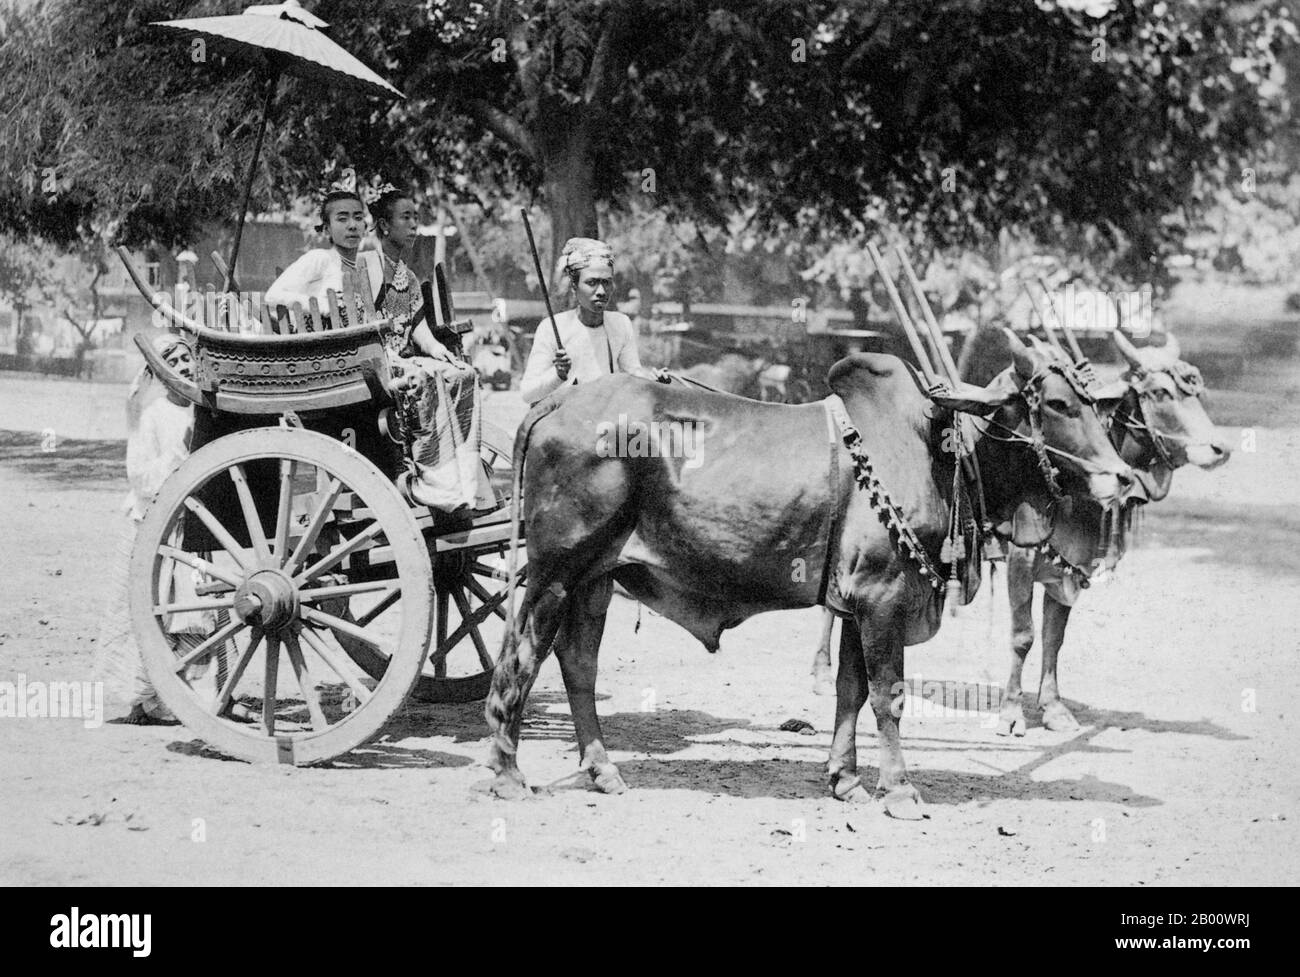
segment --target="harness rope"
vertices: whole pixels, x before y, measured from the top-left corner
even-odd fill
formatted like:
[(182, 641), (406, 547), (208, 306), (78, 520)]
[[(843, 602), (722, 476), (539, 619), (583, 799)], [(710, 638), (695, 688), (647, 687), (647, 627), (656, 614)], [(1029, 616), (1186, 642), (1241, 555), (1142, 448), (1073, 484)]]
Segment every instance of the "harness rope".
[(833, 394), (826, 402), (840, 430), (842, 441), (853, 460), (855, 481), (859, 488), (866, 490), (869, 505), (878, 515), (887, 528), (896, 538), (896, 545), (905, 551), (918, 566), (919, 575), (938, 593), (942, 592), (944, 579), (939, 570), (930, 559), (922, 544), (875, 474), (873, 466), (862, 445), (860, 434), (848, 416), (841, 399)]
[[(1137, 403), (1137, 410), (1143, 415), (1141, 420), (1131, 411), (1120, 409), (1115, 412), (1112, 422), (1118, 424), (1147, 449), (1153, 451), (1160, 462), (1171, 469), (1177, 467), (1166, 442), (1180, 443), (1187, 445), (1204, 443), (1152, 427), (1146, 420), (1145, 403), (1151, 399), (1149, 394), (1132, 387)], [(1130, 384), (1135, 380), (1140, 381), (1155, 372), (1164, 372), (1172, 379), (1176, 387), (1190, 396), (1198, 396), (1205, 387), (1199, 371), (1188, 363), (1185, 370), (1180, 371), (1175, 367), (1167, 367), (1155, 370), (1132, 369)], [(1048, 540), (1035, 547), (1058, 570), (1074, 578), (1081, 588), (1087, 589), (1091, 584), (1092, 573), (1067, 560)], [(1107, 511), (1103, 517), (1103, 534), (1107, 547), (1128, 529), (1122, 506)]]

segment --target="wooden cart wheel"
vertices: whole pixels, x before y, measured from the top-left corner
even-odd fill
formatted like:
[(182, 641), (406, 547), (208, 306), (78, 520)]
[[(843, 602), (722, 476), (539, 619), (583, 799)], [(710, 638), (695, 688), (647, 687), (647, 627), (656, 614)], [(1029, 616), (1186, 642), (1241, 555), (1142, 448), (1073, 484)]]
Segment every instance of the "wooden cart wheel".
[[(428, 703), (469, 702), (485, 698), (490, 688), (495, 662), (504, 641), (509, 562), (508, 545), (438, 552), (434, 560), (434, 581), (436, 598), (435, 638), (425, 667), (413, 690), (413, 698)], [(482, 457), (506, 516), (509, 512), (513, 477), (513, 435), (485, 420), (482, 424)], [(516, 562), (516, 604), (524, 593), (526, 554), (521, 536)]]
[[(245, 760), (308, 764), (334, 758), (374, 738), (407, 697), (422, 668), (432, 628), (431, 565), (416, 519), (392, 482), (367, 459), (335, 439), (298, 428), (258, 428), (222, 437), (195, 452), (167, 481), (139, 529), (132, 558), (131, 613), (147, 672), (162, 702), (192, 731), (222, 752)], [(384, 668), (368, 680), (350, 662), (339, 639), (374, 647), (384, 658)], [(354, 573), (355, 561), (381, 547), (392, 557), (381, 572)], [(338, 613), (348, 607), (358, 613), (349, 621)], [(254, 722), (233, 719), (252, 710)]]
[[(470, 544), (454, 549), (443, 548), (444, 541), (431, 540), (433, 549), (433, 584), (435, 600), (434, 634), (422, 672), (411, 694), (414, 699), (428, 703), (469, 702), (485, 698), (489, 690), (494, 666), (504, 640), (509, 560), (507, 543)], [(513, 471), (510, 467), (513, 443), (508, 432), (484, 422), (482, 456), (502, 508), (497, 511), (496, 536), (508, 536), (509, 500)], [(388, 665), (381, 652), (345, 636), (340, 641), (354, 661), (371, 676), (381, 674)], [(516, 603), (522, 599), (526, 556), (521, 538), (517, 564)]]
[[(486, 553), (469, 549), (436, 554), (434, 570), (435, 630), (422, 671), (411, 693), (413, 700), (429, 703), (470, 702), (486, 698), (505, 634), (508, 554), (498, 551)], [(341, 641), (351, 658), (369, 675), (382, 674), (388, 663), (382, 653), (345, 637)], [(516, 604), (523, 598), (525, 576), (521, 544)], [(357, 612), (350, 610), (344, 617), (352, 617)]]

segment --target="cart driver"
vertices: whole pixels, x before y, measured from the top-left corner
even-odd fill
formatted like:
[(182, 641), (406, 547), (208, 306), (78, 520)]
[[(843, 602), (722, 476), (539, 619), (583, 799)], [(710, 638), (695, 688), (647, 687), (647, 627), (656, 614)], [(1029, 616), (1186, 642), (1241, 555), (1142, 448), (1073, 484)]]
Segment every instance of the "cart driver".
[(565, 276), (575, 307), (555, 315), (554, 320), (563, 348), (558, 348), (549, 318), (538, 325), (521, 385), (521, 394), (528, 403), (534, 404), (563, 386), (592, 381), (606, 375), (621, 372), (666, 382), (667, 373), (643, 368), (637, 351), (636, 333), (628, 316), (609, 309), (613, 286), (614, 251), (604, 242), (589, 238), (570, 238), (562, 250), (557, 271)]

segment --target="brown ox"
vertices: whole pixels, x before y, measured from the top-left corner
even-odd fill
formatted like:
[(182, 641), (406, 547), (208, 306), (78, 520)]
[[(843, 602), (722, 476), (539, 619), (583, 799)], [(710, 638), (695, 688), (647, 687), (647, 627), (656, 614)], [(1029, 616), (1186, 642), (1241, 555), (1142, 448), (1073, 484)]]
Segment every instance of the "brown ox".
[(1129, 364), (1118, 390), (1099, 397), (1104, 412), (1109, 417), (1112, 442), (1123, 459), (1134, 469), (1137, 478), (1123, 500), (1122, 522), (1109, 534), (1105, 509), (1084, 499), (1057, 514), (1049, 548), (1008, 547), (1007, 575), (1012, 627), (1012, 665), (997, 728), (1000, 734), (1023, 736), (1026, 731), (1021, 680), (1024, 663), (1034, 641), (1033, 592), (1035, 582), (1044, 588), (1042, 634), (1043, 664), (1038, 695), (1045, 727), (1055, 731), (1077, 730), (1078, 722), (1061, 700), (1057, 675), (1058, 660), (1071, 610), (1089, 580), (1100, 542), (1103, 563), (1110, 569), (1123, 553), (1123, 527), (1137, 506), (1164, 498), (1170, 490), (1173, 470), (1188, 463), (1209, 470), (1227, 461), (1230, 453), (1206, 413), (1199, 396), (1201, 381), (1194, 367), (1178, 358), (1178, 346), (1170, 335), (1164, 348), (1137, 348), (1117, 331), (1113, 340)]
[[(904, 670), (904, 647), (933, 637), (941, 620), (941, 595), (883, 521), (878, 495), (855, 488), (849, 451), (828, 438), (828, 416), (822, 404), (782, 406), (618, 376), (581, 386), (536, 406), (522, 424), (516, 446), (516, 473), (523, 478), (529, 577), (518, 623), (508, 631), (486, 706), (496, 795), (517, 798), (527, 791), (516, 757), (525, 701), (545, 656), (555, 651), (567, 691), (584, 768), (602, 792), (621, 793), (627, 786), (606, 753), (594, 702), (598, 653), (614, 579), (635, 598), (685, 627), (713, 652), (722, 631), (761, 611), (811, 606), (824, 601), (845, 616), (838, 680), (835, 731), (828, 764), (832, 794), (845, 800), (871, 800), (858, 775), (855, 741), (858, 714), (870, 700), (880, 740), (879, 782), (888, 814), (919, 818), (920, 797), (908, 780), (893, 701)], [(954, 485), (950, 430), (953, 408), (986, 415), (1000, 435), (976, 440), (989, 510), (1001, 519), (1026, 506), (1047, 509), (1041, 452), (1054, 450), (1062, 481), (1107, 504), (1129, 474), (1069, 373), (1015, 342), (1014, 364), (991, 383), (928, 401), (909, 369), (893, 356), (857, 354), (834, 365), (828, 383), (844, 404), (878, 479), (931, 565), (938, 566)], [(698, 457), (612, 456), (600, 446), (601, 431), (620, 416), (624, 425), (676, 422), (698, 431)]]

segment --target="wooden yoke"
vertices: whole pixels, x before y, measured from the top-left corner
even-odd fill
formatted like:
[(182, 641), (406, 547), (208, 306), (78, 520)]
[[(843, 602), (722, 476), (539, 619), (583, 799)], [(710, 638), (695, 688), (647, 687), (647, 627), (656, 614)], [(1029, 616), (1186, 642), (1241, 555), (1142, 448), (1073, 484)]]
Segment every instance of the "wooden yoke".
[[(1086, 359), (1073, 332), (1067, 324), (1065, 318), (1057, 317), (1053, 308), (1053, 319), (1064, 334), (1069, 345), (1075, 362), (1080, 364)], [(1050, 293), (1043, 277), (1039, 276), (1038, 281), (1041, 288), (1050, 297)]]
[[(940, 361), (953, 389), (957, 390), (961, 382), (959, 372), (945, 341), (941, 329), (925, 296), (919, 280), (908, 257), (900, 245), (896, 245), (895, 250), (915, 299), (922, 311), (923, 319), (932, 337)], [(955, 413), (953, 418), (955, 427), (964, 449), (960, 459), (964, 473), (976, 491), (977, 515), (981, 532), (987, 533), (990, 527), (985, 504), (984, 489), (973, 437), (967, 429), (964, 419), (960, 413)]]
[(1030, 288), (1026, 289), (1042, 323), (1043, 329), (1048, 342), (1066, 361), (1072, 362), (1073, 358), (1063, 347), (1053, 325), (1057, 320), (1051, 302), (1051, 294), (1043, 279), (1039, 277), (1039, 284), (1044, 293), (1041, 301)]
[(868, 242), (867, 250), (884, 284), (892, 306), (906, 334), (927, 385), (933, 387), (939, 381), (936, 372), (921, 341), (916, 328), (887, 270), (883, 257), (873, 242)]

